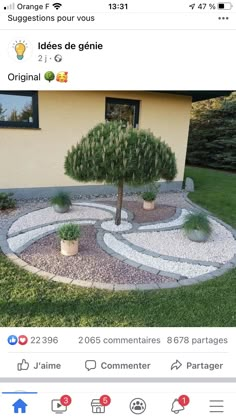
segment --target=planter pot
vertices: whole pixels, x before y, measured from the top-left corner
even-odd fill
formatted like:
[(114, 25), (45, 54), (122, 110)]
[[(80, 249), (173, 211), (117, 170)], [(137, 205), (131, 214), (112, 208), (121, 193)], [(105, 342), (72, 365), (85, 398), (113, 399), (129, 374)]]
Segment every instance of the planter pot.
[(146, 210), (154, 210), (155, 208), (155, 200), (153, 201), (147, 201), (143, 200), (143, 209)]
[(206, 242), (210, 235), (202, 231), (198, 230), (193, 230), (191, 231), (186, 233), (187, 237), (192, 241), (197, 242)]
[(78, 254), (79, 244), (78, 238), (77, 240), (70, 241), (68, 240), (61, 240), (61, 254), (65, 256), (73, 256), (77, 254)]
[(58, 206), (60, 205), (53, 205), (53, 208), (55, 212), (60, 213), (64, 213), (69, 211), (70, 207), (70, 205)]

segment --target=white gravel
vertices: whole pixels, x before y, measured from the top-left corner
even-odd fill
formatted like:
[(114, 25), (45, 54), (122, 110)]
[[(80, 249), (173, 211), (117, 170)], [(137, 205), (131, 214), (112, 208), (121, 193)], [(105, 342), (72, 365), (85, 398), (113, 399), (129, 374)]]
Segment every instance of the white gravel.
[[(56, 231), (59, 227), (63, 225), (65, 223), (58, 223), (58, 224), (47, 226), (33, 230), (18, 235), (8, 239), (8, 244), (10, 248), (13, 252), (18, 252), (19, 249), (23, 246), (24, 246), (30, 241), (34, 239), (37, 240), (42, 235), (46, 233), (50, 233)], [(80, 225), (85, 224), (94, 224), (97, 222), (95, 221), (91, 221), (83, 220), (85, 221), (73, 222)]]
[[(113, 206), (105, 205), (97, 203), (80, 202), (76, 203), (75, 201), (75, 204), (77, 204), (81, 206), (93, 207), (98, 208), (105, 210), (109, 210), (114, 213), (116, 212), (116, 206), (115, 208), (116, 202), (114, 202), (114, 208)], [(121, 214), (122, 219), (127, 219), (128, 217), (127, 211), (123, 210), (122, 209)]]
[(173, 227), (180, 226), (184, 223), (185, 216), (190, 213), (188, 211), (184, 209), (183, 209), (179, 217), (169, 222), (163, 222), (152, 224), (147, 225), (139, 227), (138, 230), (151, 230), (156, 229)]
[(184, 276), (190, 278), (205, 274), (210, 273), (217, 269), (213, 266), (203, 266), (196, 264), (185, 263), (165, 260), (159, 257), (154, 257), (143, 254), (133, 249), (129, 246), (121, 241), (117, 240), (111, 233), (106, 233), (104, 236), (104, 241), (107, 246), (115, 252), (127, 258), (140, 264), (148, 266), (163, 271), (179, 274)]
[(231, 232), (226, 229), (225, 227), (211, 219), (210, 218), (213, 229), (213, 233), (207, 242), (203, 243), (191, 242), (186, 236), (182, 230), (176, 230), (156, 232), (134, 233), (122, 235), (133, 244), (154, 252), (161, 253), (159, 254), (170, 256), (213, 262), (224, 263), (230, 260), (236, 253), (236, 242)]
[(105, 230), (112, 232), (123, 232), (132, 229), (132, 224), (127, 222), (123, 222), (118, 226), (116, 225), (114, 221), (106, 221), (101, 224), (101, 227)]
[(9, 231), (9, 234), (14, 234), (26, 229), (30, 229), (47, 223), (48, 225), (56, 222), (74, 220), (72, 219), (84, 220), (91, 219), (98, 220), (111, 219), (112, 215), (106, 211), (94, 208), (82, 206), (72, 206), (69, 212), (61, 214), (54, 211), (52, 207), (49, 207), (29, 213), (21, 217), (16, 221), (14, 222)]

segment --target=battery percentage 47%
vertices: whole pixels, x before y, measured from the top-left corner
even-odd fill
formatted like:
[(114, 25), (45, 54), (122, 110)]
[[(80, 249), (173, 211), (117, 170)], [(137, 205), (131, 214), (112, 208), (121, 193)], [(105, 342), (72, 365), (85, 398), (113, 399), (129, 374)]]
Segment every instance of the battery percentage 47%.
[(212, 3), (208, 4), (209, 3), (198, 3), (200, 4), (193, 3), (195, 4), (190, 4), (189, 6), (192, 10), (197, 9), (203, 10), (205, 9), (216, 10), (216, 4)]

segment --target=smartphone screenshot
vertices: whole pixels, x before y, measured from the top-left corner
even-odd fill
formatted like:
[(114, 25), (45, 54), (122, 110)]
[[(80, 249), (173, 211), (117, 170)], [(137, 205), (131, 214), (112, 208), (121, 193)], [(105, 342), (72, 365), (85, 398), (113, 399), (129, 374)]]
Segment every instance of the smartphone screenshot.
[(70, 420), (102, 418), (115, 420), (140, 418), (144, 420), (181, 418), (194, 420), (198, 418), (232, 420), (235, 410), (236, 356), (236, 87), (235, 74), (236, 2), (148, 1), (130, 0), (126, 3), (109, 3), (104, 0), (70, 1), (24, 1), (0, 0), (0, 357), (0, 418), (50, 419), (61, 418)]

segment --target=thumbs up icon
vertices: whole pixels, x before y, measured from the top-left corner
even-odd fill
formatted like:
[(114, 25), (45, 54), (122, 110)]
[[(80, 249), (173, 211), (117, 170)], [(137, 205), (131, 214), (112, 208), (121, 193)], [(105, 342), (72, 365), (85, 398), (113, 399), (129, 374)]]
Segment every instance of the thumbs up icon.
[(29, 363), (24, 359), (22, 359), (22, 362), (17, 364), (17, 370), (20, 371), (24, 370), (25, 371), (29, 369)]

